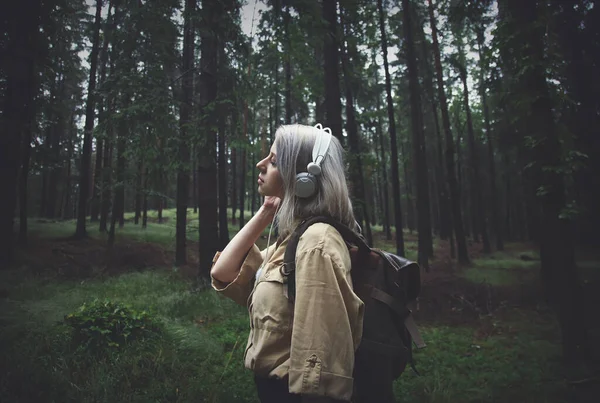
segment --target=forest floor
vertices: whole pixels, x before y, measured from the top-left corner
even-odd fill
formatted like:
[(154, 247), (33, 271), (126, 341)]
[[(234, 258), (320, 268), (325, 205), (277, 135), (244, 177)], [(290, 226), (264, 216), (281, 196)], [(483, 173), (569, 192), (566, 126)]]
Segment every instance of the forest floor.
[[(106, 401), (257, 402), (251, 375), (243, 369), (242, 358), (248, 331), (246, 310), (200, 286), (196, 280), (197, 220), (188, 222), (190, 262), (185, 268), (174, 268), (174, 221), (166, 210), (166, 221), (160, 224), (151, 218), (145, 231), (128, 221), (118, 234), (114, 248), (107, 249), (105, 236), (90, 228), (90, 237), (82, 241), (70, 240), (75, 224), (69, 221), (53, 222), (31, 219), (29, 247), (17, 251), (18, 264), (0, 274), (0, 402), (56, 401), (101, 402)], [(472, 265), (459, 268), (451, 258), (448, 243), (436, 240), (435, 257), (428, 272), (422, 270), (422, 294), (412, 310), (428, 346), (414, 351), (419, 377), (408, 369), (395, 384), (396, 397), (403, 402), (597, 402), (599, 380), (591, 378), (587, 372), (565, 371), (560, 359), (560, 332), (554, 315), (544, 303), (539, 283), (539, 257), (532, 244), (508, 243), (504, 251), (483, 256), (480, 244), (469, 244)], [(140, 311), (147, 311), (164, 325), (159, 338), (129, 343), (100, 356), (72, 344), (72, 329), (65, 324), (65, 316), (95, 299), (119, 302)], [(583, 251), (580, 263), (582, 281), (589, 295), (600, 295), (600, 257), (596, 251)], [(416, 234), (404, 233), (408, 258), (416, 258)], [(376, 228), (375, 245), (393, 251), (393, 241), (388, 241)], [(595, 322), (589, 335), (600, 339), (600, 323)], [(237, 229), (230, 226), (230, 235)]]

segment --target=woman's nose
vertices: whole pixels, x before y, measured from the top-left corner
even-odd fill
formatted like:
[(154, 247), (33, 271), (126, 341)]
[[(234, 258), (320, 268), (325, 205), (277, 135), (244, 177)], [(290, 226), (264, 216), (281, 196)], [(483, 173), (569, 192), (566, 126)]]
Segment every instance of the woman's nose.
[(264, 159), (260, 161), (256, 164), (257, 169), (259, 169), (259, 171), (264, 172), (265, 168), (265, 163), (264, 165), (265, 160)]

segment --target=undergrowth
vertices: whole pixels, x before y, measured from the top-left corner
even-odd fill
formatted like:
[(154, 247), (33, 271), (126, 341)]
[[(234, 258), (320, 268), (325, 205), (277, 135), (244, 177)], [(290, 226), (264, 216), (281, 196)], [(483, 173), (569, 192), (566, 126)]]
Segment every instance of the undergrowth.
[[(243, 368), (243, 356), (249, 329), (247, 310), (218, 295), (210, 289), (199, 290), (196, 284), (178, 272), (163, 268), (131, 272), (116, 276), (81, 280), (45, 276), (26, 268), (0, 271), (0, 284), (5, 293), (0, 302), (0, 402), (166, 402), (257, 403), (252, 374)], [(419, 324), (428, 347), (414, 351), (419, 377), (408, 368), (395, 385), (396, 395), (401, 402), (563, 402), (565, 388), (558, 371), (559, 343), (549, 335), (558, 334), (552, 315), (531, 308), (513, 310), (498, 317), (487, 315), (462, 326), (448, 326), (433, 322)], [(161, 327), (153, 336), (131, 339), (104, 354), (94, 354), (73, 341), (73, 328), (65, 322), (65, 316), (96, 300), (109, 302), (115, 307), (128, 307), (134, 314), (144, 312)], [(507, 284), (536, 272), (537, 258), (523, 263), (518, 254), (508, 253), (475, 260), (474, 265), (461, 274), (478, 283), (483, 278), (494, 285)], [(43, 236), (72, 235), (73, 223), (38, 223), (33, 226)], [(157, 242), (167, 245), (171, 229), (163, 224), (150, 223), (147, 232), (156, 231)], [(125, 231), (142, 231), (129, 222), (121, 232), (121, 236), (131, 236)], [(378, 232), (375, 239), (379, 242), (385, 238)], [(407, 245), (410, 252), (413, 241), (409, 239)]]

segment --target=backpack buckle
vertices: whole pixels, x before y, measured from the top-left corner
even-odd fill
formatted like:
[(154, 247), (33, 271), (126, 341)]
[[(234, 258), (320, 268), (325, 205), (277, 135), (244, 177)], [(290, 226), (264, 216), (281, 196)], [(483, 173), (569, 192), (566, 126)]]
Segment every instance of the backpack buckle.
[(279, 270), (282, 275), (286, 277), (287, 277), (293, 272), (295, 268), (295, 264), (286, 263), (284, 262), (280, 268)]

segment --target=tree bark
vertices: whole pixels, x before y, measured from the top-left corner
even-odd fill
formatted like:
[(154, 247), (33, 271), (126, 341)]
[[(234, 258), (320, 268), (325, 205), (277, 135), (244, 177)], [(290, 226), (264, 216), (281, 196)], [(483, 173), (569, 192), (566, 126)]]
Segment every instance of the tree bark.
[(144, 174), (143, 188), (143, 192), (142, 215), (142, 228), (147, 228), (148, 214), (148, 191), (149, 171), (148, 166), (146, 166)]
[(496, 180), (496, 166), (495, 162), (493, 141), (486, 90), (484, 74), (488, 67), (487, 61), (484, 50), (484, 26), (477, 31), (478, 50), (480, 62), (480, 92), (484, 117), (485, 130), (487, 142), (488, 160), (488, 166), (490, 181), (490, 192), (492, 215), (492, 232), (494, 236), (496, 249), (500, 251), (504, 250), (503, 238), (499, 208), (499, 198)]
[[(92, 198), (91, 215), (90, 222), (98, 222), (101, 209), (104, 183), (103, 166), (104, 158), (103, 154), (104, 150), (104, 138), (101, 136), (96, 138), (96, 158), (94, 168), (94, 182)], [(103, 39), (103, 43), (100, 55), (99, 82), (100, 86), (106, 82), (106, 73), (108, 61), (108, 57), (109, 31), (105, 30)], [(99, 124), (102, 124), (106, 118), (104, 108), (104, 100), (98, 100), (98, 116)], [(112, 8), (113, 0), (109, 0), (109, 4), (106, 21), (110, 21)]]
[(19, 232), (18, 243), (22, 246), (26, 246), (28, 242), (28, 181), (29, 169), (31, 153), (31, 142), (33, 131), (32, 129), (35, 117), (35, 112), (34, 97), (35, 99), (34, 89), (37, 85), (36, 80), (32, 76), (32, 82), (27, 89), (32, 92), (27, 95), (31, 102), (27, 109), (28, 118), (25, 126), (23, 129), (23, 135), (21, 147), (22, 149), (21, 153), (22, 161), (19, 177)]
[(402, 138), (400, 141), (400, 149), (402, 161), (402, 170), (404, 174), (405, 191), (404, 194), (406, 202), (406, 224), (408, 228), (410, 234), (412, 234), (415, 229), (415, 224), (416, 218), (414, 212), (414, 208), (412, 200), (412, 189), (410, 179), (408, 164), (408, 155), (406, 152), (404, 145), (405, 141)]
[(438, 84), (438, 96), (442, 113), (442, 118), (444, 130), (446, 137), (446, 157), (447, 171), (452, 209), (453, 224), (457, 245), (458, 261), (462, 264), (468, 264), (470, 261), (468, 254), (462, 220), (461, 208), (455, 174), (454, 159), (454, 149), (447, 103), (445, 92), (439, 45), (437, 37), (437, 30), (432, 0), (428, 0), (430, 20), (432, 33), (436, 72)]
[[(213, 106), (217, 96), (217, 75), (218, 47), (223, 45), (218, 42), (217, 35), (219, 19), (223, 18), (220, 12), (222, 7), (218, 0), (204, 0), (202, 6), (202, 21), (204, 28), (201, 35), (201, 44), (200, 48), (201, 56), (200, 63), (201, 97), (200, 114), (204, 137), (203, 147), (199, 150), (198, 161), (198, 180), (200, 189), (211, 189), (217, 181), (217, 138), (214, 128), (216, 123), (213, 118), (215, 114), (207, 113), (208, 108)], [(199, 207), (198, 211), (199, 223), (199, 273), (202, 278), (208, 278), (212, 260), (219, 246), (218, 229), (218, 203), (217, 192), (211, 191), (205, 191), (199, 193)]]
[[(103, 178), (102, 182), (103, 186), (101, 200), (102, 198), (99, 225), (99, 232), (106, 232), (107, 230), (108, 215), (111, 207), (112, 172), (112, 160), (113, 148), (112, 144), (114, 136), (114, 128), (112, 123), (108, 121), (107, 133), (107, 137), (104, 142), (103, 161), (103, 170), (102, 174)], [(110, 114), (113, 110), (113, 100), (109, 100), (107, 105)]]
[(79, 190), (78, 213), (76, 231), (74, 235), (74, 239), (81, 239), (87, 236), (86, 223), (87, 208), (91, 178), (91, 165), (92, 133), (94, 125), (96, 73), (97, 69), (99, 48), (99, 41), (101, 20), (102, 0), (96, 0), (96, 11), (94, 29), (94, 33), (92, 43), (92, 50), (90, 56), (90, 71), (86, 105), (86, 117), (84, 129), (84, 133)]
[(478, 151), (476, 145), (469, 99), (469, 90), (467, 82), (467, 71), (465, 66), (460, 66), (460, 75), (463, 86), (464, 98), (464, 105), (466, 113), (467, 125), (467, 133), (470, 155), (470, 167), (473, 204), (477, 207), (473, 210), (473, 215), (477, 215), (477, 220), (478, 228), (474, 228), (474, 232), (478, 232), (481, 236), (483, 244), (483, 253), (487, 254), (491, 253), (491, 247), (487, 231), (485, 208), (483, 200), (483, 193), (481, 181), (480, 168)]
[(138, 163), (136, 179), (135, 193), (134, 216), (134, 225), (138, 225), (141, 217), (142, 211), (142, 197), (143, 175), (143, 160), (141, 156)]
[(413, 157), (416, 175), (417, 196), (416, 200), (418, 223), (418, 262), (428, 271), (429, 263), (428, 258), (433, 256), (433, 250), (431, 226), (428, 173), (426, 156), (425, 135), (423, 125), (419, 79), (416, 55), (414, 44), (412, 21), (412, 13), (409, 0), (402, 0), (403, 7), (404, 23), (403, 29), (405, 42), (411, 106), (411, 114), (413, 150)]
[(569, 366), (575, 366), (586, 361), (591, 350), (585, 327), (585, 319), (584, 312), (587, 308), (582, 299), (582, 291), (576, 266), (571, 224), (568, 218), (562, 216), (562, 211), (566, 204), (564, 179), (560, 170), (562, 150), (558, 131), (553, 113), (554, 107), (545, 74), (547, 66), (544, 50), (545, 25), (540, 23), (535, 0), (504, 0), (498, 3), (508, 15), (516, 33), (513, 42), (504, 46), (512, 45), (518, 59), (528, 62), (528, 68), (515, 72), (518, 87), (514, 90), (521, 92), (522, 98), (530, 101), (526, 108), (530, 113), (530, 119), (525, 122), (525, 129), (537, 140), (528, 153), (531, 161), (536, 161), (536, 165), (531, 169), (532, 177), (531, 190), (536, 190), (535, 207), (541, 212), (538, 233), (540, 244), (541, 270), (542, 280), (547, 299), (557, 314), (562, 334), (563, 357)]
[(398, 162), (398, 152), (393, 101), (391, 91), (391, 79), (389, 71), (388, 56), (388, 48), (383, 6), (382, 0), (377, 0), (382, 49), (385, 75), (385, 83), (391, 147), (391, 162), (394, 210), (394, 214), (396, 234), (396, 253), (401, 256), (405, 256), (405, 249), (402, 224), (402, 214)]
[(0, 137), (0, 187), (5, 193), (0, 200), (0, 260), (0, 268), (6, 268), (13, 261), (13, 250), (14, 238), (13, 233), (14, 217), (17, 198), (17, 182), (22, 146), (23, 136), (30, 114), (29, 110), (32, 106), (34, 91), (33, 86), (35, 74), (37, 38), (39, 30), (41, 7), (41, 1), (14, 2), (15, 12), (7, 21), (7, 33), (2, 35), (9, 41), (6, 51), (6, 78), (3, 117), (4, 122), (3, 133)]
[[(225, 106), (221, 106), (218, 118), (219, 123), (218, 144), (218, 181), (219, 215), (219, 240), (220, 248), (224, 248), (229, 242), (228, 219), (228, 215), (227, 208), (228, 204), (227, 195), (227, 159), (225, 131), (226, 116), (228, 112)], [(224, 58), (225, 56), (224, 47), (219, 48), (221, 55), (220, 65), (223, 67), (219, 70), (225, 74), (224, 69)]]
[(354, 55), (356, 54), (355, 50), (350, 45), (346, 46), (347, 33), (342, 11), (341, 25), (344, 37), (341, 42), (342, 66), (344, 80), (346, 104), (346, 128), (351, 155), (350, 160), (350, 173), (352, 180), (355, 199), (355, 204), (358, 222), (360, 222), (366, 232), (366, 240), (369, 245), (373, 245), (373, 239), (371, 229), (371, 225), (365, 192), (365, 183), (363, 175), (363, 168), (359, 138), (354, 106), (354, 97), (352, 89), (353, 85), (354, 74), (351, 68), (350, 59), (350, 51)]
[[(122, 217), (125, 205), (124, 191), (125, 169), (125, 148), (126, 144), (125, 140), (127, 129), (127, 122), (121, 121), (117, 141), (117, 160), (116, 183), (114, 194), (113, 209), (112, 209), (108, 239), (108, 246), (112, 247), (115, 241), (116, 223)], [(126, 110), (129, 99), (127, 95), (124, 95), (125, 99), (124, 106)]]
[[(392, 238), (390, 221), (389, 196), (388, 188), (389, 184), (387, 170), (386, 158), (384, 141), (382, 129), (382, 120), (379, 114), (377, 114), (376, 135), (379, 142), (379, 147), (381, 151), (381, 171), (383, 182), (381, 185), (383, 194), (382, 196), (383, 202), (383, 225), (386, 236), (386, 240), (391, 240)], [(376, 107), (378, 112), (381, 110), (381, 101), (379, 96), (376, 97)], [(375, 82), (378, 83), (379, 79), (376, 69), (375, 72)], [(373, 57), (373, 62), (375, 65), (375, 57)]]
[(71, 203), (72, 193), (71, 189), (72, 173), (73, 148), (73, 139), (75, 136), (76, 131), (75, 124), (75, 114), (76, 113), (72, 112), (70, 122), (70, 129), (68, 138), (67, 143), (67, 164), (66, 173), (65, 198), (63, 211), (61, 215), (62, 219), (72, 218), (71, 209)]
[(184, 14), (183, 71), (183, 76), (181, 82), (182, 87), (180, 109), (179, 167), (177, 175), (176, 222), (176, 244), (175, 265), (180, 266), (186, 264), (187, 260), (186, 246), (187, 236), (187, 212), (189, 197), (189, 166), (190, 162), (189, 143), (189, 134), (188, 132), (191, 119), (191, 110), (193, 98), (193, 77), (192, 73), (194, 56), (194, 41), (195, 33), (193, 27), (192, 20), (195, 9), (196, 0), (186, 0)]
[(324, 50), (325, 107), (325, 121), (324, 126), (329, 127), (335, 137), (339, 140), (341, 144), (344, 144), (344, 139), (342, 135), (342, 116), (341, 95), (339, 81), (339, 62), (337, 26), (337, 0), (323, 0), (322, 15), (326, 25), (323, 50)]
[(289, 0), (284, 0), (284, 12), (283, 17), (284, 33), (285, 47), (286, 51), (284, 54), (285, 86), (285, 115), (286, 117), (285, 124), (292, 124), (292, 100), (291, 77), (291, 65), (292, 47), (292, 43), (289, 30), (290, 30), (290, 9)]

